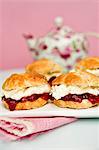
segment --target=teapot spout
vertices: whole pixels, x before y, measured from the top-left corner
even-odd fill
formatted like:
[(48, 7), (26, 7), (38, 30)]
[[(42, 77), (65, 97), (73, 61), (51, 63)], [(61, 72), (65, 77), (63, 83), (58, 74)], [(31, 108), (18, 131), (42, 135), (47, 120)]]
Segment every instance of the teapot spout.
[(36, 47), (37, 39), (35, 38), (34, 37), (32, 34), (23, 34), (23, 36), (25, 39), (30, 50), (34, 50)]
[(31, 34), (28, 34), (24, 33), (23, 36), (26, 40), (29, 39), (33, 39), (35, 37)]

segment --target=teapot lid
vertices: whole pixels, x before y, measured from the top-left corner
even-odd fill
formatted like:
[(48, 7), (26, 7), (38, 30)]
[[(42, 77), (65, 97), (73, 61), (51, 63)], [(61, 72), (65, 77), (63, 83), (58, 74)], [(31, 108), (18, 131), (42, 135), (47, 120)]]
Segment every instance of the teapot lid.
[(69, 33), (73, 33), (72, 27), (71, 29), (69, 26), (65, 26), (64, 23), (64, 21), (62, 17), (59, 16), (55, 18), (54, 23), (54, 27), (49, 31), (47, 35), (51, 36), (51, 39), (53, 37), (57, 37), (62, 36), (63, 37), (67, 35)]

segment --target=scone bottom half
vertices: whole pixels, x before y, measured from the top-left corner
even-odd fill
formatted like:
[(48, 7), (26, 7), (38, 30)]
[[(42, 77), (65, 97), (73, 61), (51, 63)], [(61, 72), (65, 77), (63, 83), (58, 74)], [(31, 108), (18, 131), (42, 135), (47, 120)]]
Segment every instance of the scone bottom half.
[(4, 83), (2, 87), (4, 94), (3, 98), (2, 96), (2, 101), (5, 107), (12, 111), (15, 110), (27, 110), (41, 107), (48, 103), (48, 99), (52, 96), (49, 95), (50, 90), (50, 86), (44, 76), (40, 75), (37, 73), (24, 73), (22, 74), (14, 74), (9, 77)]
[[(53, 79), (52, 86), (53, 91), (52, 89), (51, 91), (52, 95), (54, 98), (53, 103), (59, 107), (67, 108), (80, 109), (89, 108), (94, 106), (99, 105), (99, 78), (96, 76), (87, 72), (79, 70), (79, 71), (67, 73), (68, 74), (64, 74), (58, 77), (54, 80)], [(58, 94), (61, 93), (61, 95)], [(63, 97), (62, 95), (63, 93)], [(96, 92), (98, 93), (95, 93)]]

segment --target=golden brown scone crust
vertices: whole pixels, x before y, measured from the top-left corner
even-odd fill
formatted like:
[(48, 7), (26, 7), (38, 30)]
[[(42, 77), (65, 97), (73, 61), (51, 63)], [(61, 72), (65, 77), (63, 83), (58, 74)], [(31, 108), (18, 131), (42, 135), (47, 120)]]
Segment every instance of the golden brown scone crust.
[(43, 58), (45, 59), (41, 59), (34, 62), (33, 63), (26, 66), (26, 72), (34, 72), (34, 71), (45, 76), (46, 78), (51, 77), (54, 75), (55, 76), (56, 75), (57, 77), (57, 74), (61, 73), (63, 69), (59, 64), (57, 64), (51, 60), (47, 59)]
[(72, 85), (73, 86), (78, 86), (83, 88), (88, 87), (99, 87), (99, 77), (96, 76), (90, 73), (83, 71), (79, 70), (79, 71), (67, 73), (68, 74), (63, 74), (58, 77), (57, 78), (53, 80), (52, 84), (53, 86), (55, 85), (66, 84), (68, 86)]
[[(41, 98), (38, 98), (38, 99), (32, 102), (31, 101), (21, 102), (17, 103), (16, 108), (15, 106), (15, 110), (26, 110), (38, 108), (44, 106), (47, 102), (48, 101)], [(7, 102), (3, 100), (3, 103), (6, 108), (9, 109), (9, 105), (6, 103)]]
[(68, 108), (77, 109), (83, 109), (92, 107), (98, 105), (96, 102), (96, 104), (92, 104), (91, 102), (87, 100), (85, 103), (84, 100), (80, 103), (79, 102), (69, 101), (58, 100), (54, 100), (53, 102), (56, 106), (64, 108)]
[(90, 70), (99, 69), (99, 57), (87, 57), (78, 62), (75, 68), (78, 69), (84, 70), (89, 69)]
[(33, 72), (32, 73), (28, 73), (16, 74), (12, 74), (4, 83), (2, 87), (3, 90), (8, 90), (6, 91), (17, 89), (21, 89), (33, 86), (39, 86), (43, 84), (48, 84), (47, 81), (44, 76), (41, 75), (37, 73)]

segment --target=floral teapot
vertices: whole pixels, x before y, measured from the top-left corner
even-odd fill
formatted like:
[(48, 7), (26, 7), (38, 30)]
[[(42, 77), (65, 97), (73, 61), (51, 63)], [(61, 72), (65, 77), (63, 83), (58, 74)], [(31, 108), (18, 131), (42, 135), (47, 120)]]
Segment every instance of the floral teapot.
[(31, 35), (29, 34), (24, 36), (27, 42), (29, 49), (30, 50), (32, 54), (33, 60), (37, 60), (42, 58), (46, 58), (54, 60), (57, 63), (63, 66), (66, 72), (67, 72), (72, 69), (73, 69), (75, 63), (87, 55), (87, 44), (88, 46), (87, 40), (84, 34), (82, 33), (77, 33), (73, 31), (70, 27), (64, 25), (63, 22), (63, 18), (59, 17), (58, 16), (55, 20), (55, 27), (48, 33), (44, 36), (39, 38), (35, 38)]

